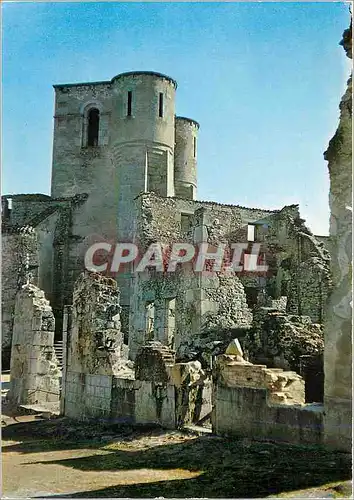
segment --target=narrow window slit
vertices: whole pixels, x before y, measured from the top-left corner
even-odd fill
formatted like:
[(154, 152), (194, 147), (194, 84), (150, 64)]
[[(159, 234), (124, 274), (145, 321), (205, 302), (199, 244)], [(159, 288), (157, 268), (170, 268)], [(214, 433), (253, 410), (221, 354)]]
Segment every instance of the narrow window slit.
[(88, 122), (87, 145), (93, 147), (94, 147), (98, 146), (99, 126), (99, 110), (95, 108), (94, 108), (89, 111), (88, 118)]
[(132, 116), (132, 91), (128, 91), (127, 108), (127, 116)]
[(163, 93), (159, 93), (159, 117), (163, 117)]

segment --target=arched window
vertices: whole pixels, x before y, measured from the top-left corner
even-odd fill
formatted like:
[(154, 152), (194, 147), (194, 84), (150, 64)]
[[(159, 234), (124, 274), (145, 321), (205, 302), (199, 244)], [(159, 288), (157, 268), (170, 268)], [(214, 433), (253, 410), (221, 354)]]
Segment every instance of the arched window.
[(99, 111), (97, 108), (93, 108), (89, 110), (87, 118), (87, 146), (98, 146), (99, 126)]

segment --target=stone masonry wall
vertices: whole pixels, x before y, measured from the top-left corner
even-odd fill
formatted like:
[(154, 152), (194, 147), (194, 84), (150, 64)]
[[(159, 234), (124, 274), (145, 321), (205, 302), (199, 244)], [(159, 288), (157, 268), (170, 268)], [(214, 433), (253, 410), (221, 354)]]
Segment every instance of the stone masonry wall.
[[(129, 340), (129, 355), (133, 360), (139, 348), (148, 340), (157, 340), (175, 349), (179, 360), (195, 359), (195, 355), (200, 358), (207, 345), (212, 341), (223, 340), (225, 333), (236, 328), (246, 327), (250, 325), (252, 318), (241, 283), (237, 276), (229, 277), (217, 277), (198, 276), (191, 273), (176, 272), (169, 275), (161, 273), (152, 277), (150, 272), (136, 274), (134, 281), (131, 305), (131, 320)], [(154, 305), (153, 332), (147, 333), (147, 306), (150, 302)], [(169, 323), (169, 305), (171, 300), (175, 300), (173, 329)]]
[[(2, 197), (4, 206), (2, 231), (5, 236), (3, 243), (4, 268), (7, 275), (7, 269), (11, 269), (6, 281), (14, 281), (17, 274), (12, 268), (18, 268), (18, 249), (10, 248), (10, 239), (17, 242), (16, 247), (23, 247), (23, 237), (16, 239), (15, 235), (20, 233), (20, 228), (32, 227), (33, 236), (36, 240), (37, 267), (36, 278), (36, 283), (45, 293), (52, 306), (56, 321), (56, 336), (60, 338), (62, 327), (62, 313), (64, 305), (71, 303), (74, 283), (84, 268), (84, 253), (87, 247), (83, 241), (95, 234), (102, 239), (102, 235), (86, 221), (82, 224), (83, 214), (90, 211), (92, 207), (86, 207), (88, 195), (82, 194), (71, 197), (53, 198), (49, 196), (40, 194), (22, 194)], [(13, 300), (15, 287), (11, 287), (13, 290), (10, 294), (6, 293), (7, 300)], [(12, 209), (8, 209), (9, 198), (12, 198)], [(9, 286), (5, 284), (4, 293), (8, 290)], [(31, 261), (30, 265), (33, 276), (33, 265)], [(21, 229), (21, 235), (25, 234), (25, 229)]]
[[(146, 329), (146, 307), (148, 303), (153, 304), (155, 317), (152, 338), (169, 345), (167, 301), (175, 300), (173, 340), (172, 346), (177, 352), (178, 359), (194, 359), (195, 347), (199, 343), (199, 355), (210, 341), (208, 334), (212, 329), (214, 338), (217, 331), (223, 336), (222, 331), (249, 325), (252, 317), (240, 279), (234, 274), (227, 276), (217, 272), (213, 273), (207, 272), (197, 273), (188, 265), (172, 273), (147, 271), (143, 273), (135, 273), (134, 278), (131, 305), (131, 321), (129, 337), (130, 355), (133, 360), (139, 347), (148, 339)], [(221, 242), (238, 241), (236, 234), (244, 223), (242, 217), (250, 218), (253, 213), (253, 220), (265, 213), (257, 210), (248, 210), (242, 207), (224, 206), (210, 203), (205, 207), (199, 202), (174, 198), (163, 199), (149, 192), (137, 198), (137, 210), (136, 241), (143, 253), (152, 242), (159, 242), (170, 244), (183, 241), (197, 245), (202, 242), (207, 242), (212, 245)], [(181, 224), (181, 213), (190, 217), (189, 229)]]
[(282, 311), (269, 307), (261, 307), (255, 312), (252, 326), (243, 342), (243, 347), (247, 353), (250, 361), (260, 363), (264, 363), (271, 367), (293, 370), (300, 374), (300, 360), (301, 356), (306, 355), (317, 356), (323, 354), (324, 342), (323, 326), (312, 323), (310, 318), (306, 316), (301, 316), (289, 315)]
[[(325, 442), (334, 448), (350, 452), (352, 445), (352, 78), (350, 77), (346, 91), (340, 103), (340, 116), (339, 125), (335, 134), (330, 143), (325, 155), (328, 165), (330, 180), (330, 192), (329, 199), (331, 215), (330, 222), (331, 270), (334, 287), (328, 305), (325, 333), (324, 367), (325, 375), (324, 401), (325, 409)], [(352, 58), (352, 26), (344, 32), (342, 43), (348, 57)]]
[(69, 359), (68, 369), (66, 375), (66, 382), (62, 392), (63, 401), (61, 403), (62, 413), (69, 417), (81, 420), (94, 419), (100, 419), (118, 423), (143, 424), (156, 425), (168, 428), (177, 428), (207, 418), (211, 411), (211, 384), (198, 362), (184, 363), (175, 363), (175, 353), (165, 346), (158, 342), (149, 342), (139, 350), (134, 371), (127, 367), (124, 374), (121, 369), (118, 377), (107, 370), (105, 374), (89, 374), (72, 370)]
[(113, 377), (134, 378), (132, 370), (132, 364), (127, 361), (127, 351), (123, 341), (123, 334), (120, 328), (120, 318), (119, 290), (115, 281), (93, 272), (86, 271), (77, 280), (74, 291), (70, 330), (68, 337), (69, 345), (64, 347), (68, 353), (65, 387), (65, 395), (64, 414), (70, 417), (83, 419), (88, 418), (110, 416)]
[(323, 407), (319, 405), (304, 405), (305, 393), (304, 382), (300, 376), (293, 372), (286, 372), (280, 369), (270, 369), (263, 365), (255, 365), (246, 362), (238, 356), (228, 355), (221, 355), (216, 358), (213, 380), (213, 406), (212, 419), (213, 429), (216, 434), (261, 439), (270, 439), (300, 444), (305, 443), (318, 444), (322, 443), (322, 417)]
[(34, 404), (59, 401), (59, 383), (60, 371), (53, 346), (54, 340), (54, 318), (51, 308), (42, 290), (33, 285), (29, 284), (23, 286), (16, 296), (16, 300), (11, 358), (10, 386), (8, 395), (8, 399), (14, 404)]
[[(276, 214), (271, 214), (263, 219), (264, 224), (256, 227), (255, 241), (261, 243), (261, 251), (265, 256), (265, 261), (269, 268), (267, 273), (265, 282), (258, 284), (258, 289), (262, 288), (271, 299), (278, 299), (282, 296), (287, 296), (287, 312), (297, 315), (308, 315), (314, 323), (323, 323), (327, 299), (331, 284), (329, 269), (329, 255), (322, 241), (318, 240), (305, 225), (304, 220), (300, 218), (298, 205), (286, 206)], [(245, 286), (249, 286), (250, 276), (246, 275), (240, 278)], [(257, 287), (257, 282), (252, 285)]]
[(37, 237), (32, 227), (10, 227), (3, 223), (2, 228), (2, 290), (1, 297), (2, 327), (2, 365), (3, 369), (9, 369), (15, 307), (16, 295), (20, 289), (28, 280), (31, 273), (32, 283), (37, 284), (38, 257), (37, 248)]

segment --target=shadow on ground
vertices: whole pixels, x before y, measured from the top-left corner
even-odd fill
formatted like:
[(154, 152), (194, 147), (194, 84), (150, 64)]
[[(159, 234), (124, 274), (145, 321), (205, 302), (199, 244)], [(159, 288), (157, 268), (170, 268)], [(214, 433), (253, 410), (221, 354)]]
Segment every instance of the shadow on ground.
[[(3, 439), (23, 440), (24, 442), (3, 447), (3, 453), (14, 451), (25, 453), (63, 449), (91, 448), (99, 450), (104, 449), (107, 453), (98, 457), (93, 450), (92, 455), (78, 458), (36, 462), (43, 465), (43, 475), (47, 464), (55, 464), (75, 469), (79, 471), (108, 471), (150, 469), (182, 469), (201, 472), (198, 477), (190, 479), (121, 485), (87, 492), (56, 496), (89, 498), (98, 497), (128, 497), (133, 498), (166, 497), (185, 498), (192, 497), (257, 498), (284, 492), (319, 486), (331, 482), (347, 480), (351, 478), (351, 460), (348, 454), (330, 452), (319, 447), (290, 446), (283, 444), (221, 438), (209, 435), (172, 443), (168, 443), (169, 435), (160, 430), (140, 429), (139, 434), (132, 428), (78, 426), (65, 419), (58, 419), (58, 421), (38, 422), (11, 425), (3, 429)], [(147, 439), (145, 447), (138, 449), (136, 438), (141, 440), (151, 436), (159, 437), (159, 445), (149, 445)]]

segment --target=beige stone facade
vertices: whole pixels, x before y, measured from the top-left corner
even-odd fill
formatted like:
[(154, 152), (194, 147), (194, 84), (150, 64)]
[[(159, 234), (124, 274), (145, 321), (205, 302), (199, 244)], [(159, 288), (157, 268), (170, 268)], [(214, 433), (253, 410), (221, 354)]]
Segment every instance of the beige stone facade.
[[(267, 210), (197, 200), (197, 139), (199, 124), (192, 119), (176, 116), (175, 99), (177, 84), (171, 77), (153, 72), (123, 73), (105, 82), (55, 85), (55, 106), (51, 195), (10, 195), (3, 198), (3, 251), (6, 257), (3, 306), (5, 329), (4, 345), (9, 353), (12, 338), (11, 395), (18, 402), (28, 399), (31, 392), (39, 402), (41, 387), (57, 389), (59, 377), (53, 354), (53, 340), (64, 335), (63, 382), (61, 394), (61, 413), (76, 419), (102, 418), (135, 423), (152, 423), (173, 428), (210, 419), (215, 433), (285, 440), (296, 443), (329, 444), (347, 452), (351, 436), (351, 181), (351, 80), (341, 103), (340, 126), (326, 153), (330, 172), (331, 238), (317, 237), (307, 228), (296, 204)], [(224, 250), (220, 269), (215, 270), (209, 257), (202, 272), (194, 270), (195, 260), (170, 272), (165, 261), (159, 270), (148, 267), (140, 273), (136, 262), (113, 277), (109, 267), (100, 273), (86, 268), (85, 253), (94, 242), (113, 243), (129, 242), (137, 245), (142, 256), (154, 243), (170, 250), (173, 244), (183, 242), (197, 249), (204, 245), (215, 254), (221, 244)], [(324, 410), (320, 404), (306, 405), (305, 380), (300, 376), (302, 355), (306, 357), (306, 366), (322, 365), (323, 343), (325, 370)], [(241, 272), (224, 268), (236, 242), (244, 247)], [(268, 266), (264, 272), (249, 272), (245, 263), (252, 260), (255, 245), (258, 249), (255, 263)], [(103, 256), (109, 263), (113, 255)]]
[[(351, 451), (352, 429), (352, 208), (352, 78), (350, 77), (346, 91), (340, 103), (340, 119), (338, 128), (325, 154), (325, 158), (328, 162), (330, 181), (330, 193), (329, 197), (331, 213), (330, 224), (331, 271), (333, 276), (334, 288), (329, 300), (325, 330), (325, 346), (324, 357), (325, 379), (324, 397), (325, 409), (325, 439), (327, 444), (346, 451)], [(352, 27), (344, 32), (342, 43), (346, 51), (348, 57), (351, 57)]]

